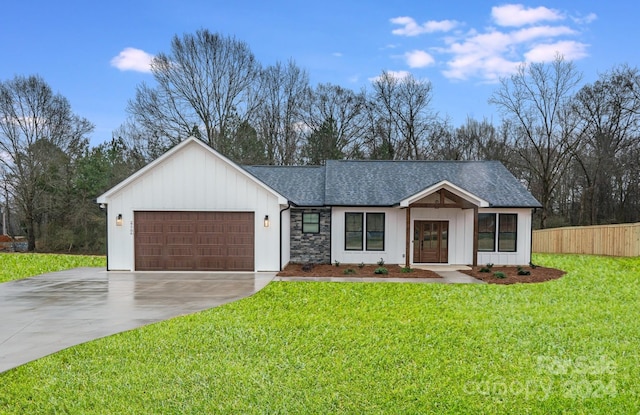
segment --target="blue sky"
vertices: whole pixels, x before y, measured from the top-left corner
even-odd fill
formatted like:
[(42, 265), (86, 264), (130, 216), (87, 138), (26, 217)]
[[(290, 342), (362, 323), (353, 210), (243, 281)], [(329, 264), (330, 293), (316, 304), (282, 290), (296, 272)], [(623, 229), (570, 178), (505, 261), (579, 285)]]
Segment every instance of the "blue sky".
[(384, 70), (392, 71), (399, 76), (409, 73), (433, 83), (432, 108), (458, 126), (468, 117), (486, 118), (498, 124), (500, 118), (495, 108), (487, 104), (500, 76), (508, 76), (521, 62), (550, 61), (557, 51), (573, 62), (584, 75), (584, 82), (592, 82), (599, 74), (621, 64), (640, 66), (637, 42), (640, 13), (640, 3), (617, 0), (603, 1), (526, 1), (520, 2), (396, 0), (392, 2), (332, 0), (313, 2), (275, 0), (267, 1), (130, 1), (112, 0), (107, 2), (22, 0), (5, 2), (0, 27), (0, 80), (5, 81), (19, 75), (39, 74), (56, 91), (68, 98), (74, 111), (96, 125), (91, 141), (94, 145), (110, 139), (112, 131), (125, 121), (127, 102), (135, 96), (135, 86), (144, 81), (154, 83), (148, 71), (148, 61), (155, 53), (169, 52), (171, 37), (204, 28), (246, 41), (263, 66), (292, 59), (309, 73), (312, 85), (329, 82), (359, 91)]

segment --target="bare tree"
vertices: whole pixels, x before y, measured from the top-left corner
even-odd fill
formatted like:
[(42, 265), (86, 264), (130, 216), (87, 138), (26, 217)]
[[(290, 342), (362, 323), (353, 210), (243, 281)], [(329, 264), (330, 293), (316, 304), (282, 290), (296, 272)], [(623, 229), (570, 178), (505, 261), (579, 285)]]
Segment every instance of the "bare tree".
[(369, 96), (365, 105), (365, 109), (363, 114), (365, 122), (364, 126), (365, 136), (363, 144), (366, 153), (366, 157), (376, 160), (391, 160), (395, 159), (395, 151), (396, 145), (392, 125), (392, 115), (388, 113), (381, 117), (380, 114), (381, 107), (374, 102)]
[(35, 250), (37, 217), (42, 211), (43, 197), (48, 185), (52, 184), (50, 175), (52, 151), (42, 151), (47, 148), (56, 150), (55, 152), (69, 155), (81, 153), (88, 142), (87, 136), (93, 129), (93, 125), (87, 120), (72, 113), (69, 103), (66, 98), (53, 92), (43, 79), (37, 76), (22, 77), (18, 76), (12, 80), (0, 83), (0, 151), (3, 155), (0, 160), (8, 173), (6, 177), (9, 191), (19, 207), (27, 236), (29, 251)]
[(157, 141), (156, 147), (165, 148), (198, 131), (202, 131), (202, 139), (214, 148), (218, 148), (221, 137), (230, 137), (230, 126), (239, 118), (241, 122), (247, 120), (256, 107), (256, 90), (260, 67), (247, 44), (232, 37), (227, 37), (202, 29), (193, 34), (186, 34), (181, 37), (174, 36), (169, 54), (161, 53), (153, 59), (151, 69), (157, 85), (153, 87), (143, 84), (137, 88), (135, 100), (129, 103), (128, 110), (136, 123), (148, 139)]
[(607, 223), (620, 220), (616, 215), (616, 207), (626, 197), (623, 184), (625, 173), (634, 171), (640, 173), (636, 161), (630, 164), (624, 163), (624, 156), (634, 151), (640, 143), (640, 97), (635, 90), (640, 83), (640, 75), (637, 69), (621, 66), (601, 75), (595, 83), (583, 87), (576, 96), (574, 108), (580, 120), (578, 132), (582, 145), (576, 153), (576, 161), (582, 173), (584, 189), (581, 200), (580, 223), (587, 224)]
[(167, 144), (158, 139), (150, 138), (142, 127), (131, 118), (130, 118), (112, 132), (112, 140), (120, 140), (125, 146), (129, 148), (132, 155), (137, 159), (138, 167), (141, 167), (160, 156), (168, 149)]
[(459, 154), (459, 159), (466, 160), (499, 160), (506, 164), (508, 163), (509, 153), (509, 144), (506, 135), (501, 135), (498, 130), (489, 120), (485, 119), (479, 121), (472, 118), (467, 118), (466, 123), (455, 129), (455, 134), (457, 145), (456, 153)]
[(323, 149), (322, 154), (308, 154), (308, 159), (325, 161), (326, 157), (335, 158), (350, 158), (358, 154), (361, 143), (364, 137), (364, 119), (363, 115), (366, 99), (364, 93), (356, 94), (351, 90), (330, 84), (319, 84), (312, 92), (303, 110), (303, 121), (309, 132), (307, 141), (322, 139), (328, 140), (327, 144), (315, 142), (309, 148), (314, 150)]
[(267, 163), (272, 164), (290, 165), (298, 162), (301, 142), (305, 130), (301, 117), (301, 109), (308, 98), (310, 92), (308, 76), (306, 72), (298, 67), (292, 60), (285, 65), (279, 62), (272, 66), (267, 67), (261, 74), (261, 99), (257, 110), (255, 124), (257, 128), (259, 138), (263, 141), (266, 152)]
[(435, 116), (430, 109), (432, 86), (430, 82), (418, 80), (411, 75), (400, 78), (384, 70), (381, 75), (372, 82), (373, 91), (370, 98), (371, 108), (377, 113), (374, 118), (378, 128), (382, 130), (386, 140), (394, 146), (394, 157), (401, 159), (421, 159), (425, 157), (426, 150), (428, 143), (428, 133)]
[(453, 128), (448, 119), (444, 119), (439, 121), (434, 121), (430, 126), (428, 133), (430, 140), (430, 145), (428, 149), (425, 149), (425, 158), (436, 160), (463, 160), (474, 159), (468, 157), (469, 145), (464, 141), (467, 137), (457, 134), (457, 131)]
[(570, 102), (573, 93), (581, 78), (572, 62), (568, 62), (558, 55), (552, 63), (534, 63), (521, 66), (516, 73), (509, 78), (501, 78), (501, 85), (493, 94), (489, 102), (496, 105), (511, 122), (514, 145), (524, 168), (530, 171), (532, 179), (531, 190), (539, 199), (542, 205), (540, 220), (540, 227), (545, 229), (548, 216), (552, 211), (552, 198), (560, 179), (569, 166), (578, 142), (575, 135), (575, 121), (572, 117)]

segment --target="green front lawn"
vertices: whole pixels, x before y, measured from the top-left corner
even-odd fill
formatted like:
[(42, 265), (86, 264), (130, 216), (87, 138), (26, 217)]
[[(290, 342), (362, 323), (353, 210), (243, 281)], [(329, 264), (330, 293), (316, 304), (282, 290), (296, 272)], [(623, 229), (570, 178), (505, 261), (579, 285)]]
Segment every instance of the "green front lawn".
[(0, 253), (0, 283), (20, 279), (45, 273), (80, 267), (106, 267), (106, 258), (102, 256), (69, 255), (49, 254), (23, 253)]
[(535, 262), (569, 271), (565, 278), (541, 284), (495, 285), (384, 284), (289, 282), (273, 283), (252, 297), (228, 305), (91, 342), (39, 360), (0, 375), (0, 413), (193, 413), (390, 413), (448, 413), (459, 414), (492, 413), (569, 413), (636, 414), (640, 405), (640, 258), (628, 259), (579, 256), (536, 255)]

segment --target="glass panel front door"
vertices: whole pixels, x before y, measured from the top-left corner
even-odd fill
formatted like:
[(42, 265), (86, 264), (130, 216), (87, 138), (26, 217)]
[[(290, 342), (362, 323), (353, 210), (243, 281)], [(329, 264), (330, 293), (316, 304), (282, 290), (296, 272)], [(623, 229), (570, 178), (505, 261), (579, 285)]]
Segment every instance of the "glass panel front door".
[(413, 263), (448, 263), (448, 221), (414, 221), (414, 246)]

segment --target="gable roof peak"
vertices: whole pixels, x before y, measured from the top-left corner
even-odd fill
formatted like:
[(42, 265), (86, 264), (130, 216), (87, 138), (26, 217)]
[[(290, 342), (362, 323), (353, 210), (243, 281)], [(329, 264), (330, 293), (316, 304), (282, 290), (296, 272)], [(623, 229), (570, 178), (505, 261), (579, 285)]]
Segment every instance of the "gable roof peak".
[(115, 194), (152, 170), (184, 149), (191, 146), (198, 146), (233, 169), (242, 174), (261, 187), (262, 187), (276, 196), (281, 204), (286, 204), (286, 199), (266, 182), (259, 179), (250, 174), (234, 162), (214, 149), (205, 142), (193, 136), (190, 136), (175, 145), (157, 158), (105, 192), (96, 199), (97, 203), (107, 203), (109, 197)]

